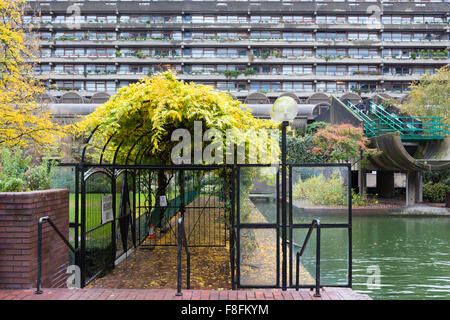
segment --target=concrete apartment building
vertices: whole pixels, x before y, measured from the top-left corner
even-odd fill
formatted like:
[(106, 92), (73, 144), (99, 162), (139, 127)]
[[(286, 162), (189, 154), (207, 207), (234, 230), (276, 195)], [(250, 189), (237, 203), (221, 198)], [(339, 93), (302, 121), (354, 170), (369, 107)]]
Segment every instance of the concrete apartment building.
[(330, 95), (357, 99), (378, 93), (401, 99), (407, 95), (410, 82), (419, 79), (424, 73), (434, 73), (437, 68), (450, 64), (450, 5), (448, 0), (414, 1), (359, 1), (355, 0), (325, 1), (155, 1), (85, 1), (29, 1), (29, 10), (23, 18), (40, 38), (40, 60), (35, 71), (45, 77), (48, 90), (46, 98), (52, 104), (89, 105), (93, 108), (104, 101), (119, 88), (159, 71), (170, 69), (177, 73), (179, 79), (211, 85), (221, 90), (227, 90), (235, 97), (250, 104), (269, 104), (282, 94), (294, 94), (301, 104), (314, 104), (327, 101)]

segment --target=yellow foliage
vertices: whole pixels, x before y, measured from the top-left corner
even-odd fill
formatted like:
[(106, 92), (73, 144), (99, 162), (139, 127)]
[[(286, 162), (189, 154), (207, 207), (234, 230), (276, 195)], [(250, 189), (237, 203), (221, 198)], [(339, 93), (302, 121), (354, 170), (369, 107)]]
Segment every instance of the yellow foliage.
[(59, 126), (52, 122), (50, 114), (38, 101), (39, 96), (44, 93), (44, 89), (33, 73), (33, 65), (29, 62), (35, 60), (33, 53), (37, 47), (26, 35), (21, 23), (23, 1), (15, 0), (0, 0), (0, 79), (0, 146), (34, 147), (38, 151), (48, 150), (57, 140), (61, 133)]
[(429, 117), (442, 117), (442, 122), (447, 125), (450, 125), (450, 66), (443, 66), (435, 75), (424, 75), (420, 81), (416, 82), (411, 85), (411, 93), (409, 94), (408, 101), (401, 106), (401, 110), (406, 113), (416, 116)]
[(173, 130), (180, 128), (185, 128), (193, 134), (194, 121), (202, 121), (203, 132), (211, 127), (219, 130), (225, 137), (226, 129), (253, 130), (269, 128), (277, 126), (270, 121), (255, 119), (248, 110), (241, 110), (241, 103), (226, 93), (215, 90), (209, 86), (180, 81), (170, 72), (164, 72), (122, 88), (104, 104), (100, 106), (75, 127), (79, 134), (88, 134), (97, 127), (93, 140), (90, 144), (90, 154), (97, 157), (105, 142), (111, 137), (105, 152), (104, 159), (111, 159), (117, 146), (122, 145), (117, 157), (123, 159), (132, 147), (132, 156), (140, 151), (145, 152), (145, 156), (153, 162), (166, 164), (170, 163), (170, 155), (171, 149), (176, 143), (170, 141)]

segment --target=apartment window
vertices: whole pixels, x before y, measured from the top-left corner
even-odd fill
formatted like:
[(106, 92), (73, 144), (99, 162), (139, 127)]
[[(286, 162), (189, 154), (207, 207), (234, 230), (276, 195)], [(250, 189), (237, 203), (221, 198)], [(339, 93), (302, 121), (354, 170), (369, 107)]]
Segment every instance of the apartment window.
[(188, 57), (190, 57), (192, 54), (192, 50), (189, 48), (187, 48), (183, 50), (183, 56)]
[(282, 55), (283, 57), (296, 56), (296, 57), (303, 56), (312, 56), (312, 49), (308, 49), (292, 48), (283, 48), (282, 51)]
[(201, 48), (193, 48), (192, 51), (192, 57), (202, 57), (203, 55), (203, 49)]
[(38, 64), (33, 66), (33, 71), (36, 73), (40, 74), (48, 72), (51, 72), (51, 68), (50, 65), (46, 64)]
[(320, 57), (331, 56), (335, 57), (336, 56), (345, 56), (346, 54), (346, 49), (338, 49), (330, 48), (324, 49), (326, 48), (316, 49), (316, 57)]
[(270, 53), (270, 50), (268, 49), (263, 49), (257, 48), (259, 49), (252, 49), (252, 52), (255, 57), (258, 57), (267, 55), (267, 57)]
[(234, 82), (217, 82), (216, 87), (218, 90), (229, 91), (235, 91), (236, 89), (236, 83)]
[(195, 23), (203, 23), (203, 16), (192, 16), (192, 22)]
[(76, 66), (74, 65), (64, 65), (63, 67), (62, 65), (62, 70), (59, 70), (59, 68), (55, 67), (55, 70), (64, 72), (65, 73), (72, 74), (76, 73)]
[(273, 91), (279, 91), (281, 88), (281, 83), (279, 82), (261, 82), (255, 81), (257, 82), (251, 82), (250, 85), (250, 90), (253, 91), (262, 91), (266, 92)]
[(110, 49), (102, 48), (88, 48), (87, 50), (87, 54), (88, 56), (101, 57), (113, 56), (115, 52), (115, 50), (111, 48)]
[(84, 87), (84, 83), (81, 81), (56, 81), (56, 85), (58, 88), (73, 89), (83, 89)]
[(283, 65), (283, 73), (284, 75), (297, 74), (301, 75), (302, 74), (312, 74), (312, 66), (310, 65)]
[(312, 40), (313, 36), (312, 37), (312, 33), (292, 32), (283, 32), (283, 39), (288, 40)]
[(422, 16), (415, 16), (413, 17), (413, 21), (414, 23), (418, 23), (420, 24), (424, 23), (424, 17)]

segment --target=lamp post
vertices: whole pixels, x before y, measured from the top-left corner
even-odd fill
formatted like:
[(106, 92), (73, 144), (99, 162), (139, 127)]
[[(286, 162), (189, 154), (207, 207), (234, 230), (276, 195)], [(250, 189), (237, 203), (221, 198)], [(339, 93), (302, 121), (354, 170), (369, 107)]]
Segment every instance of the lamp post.
[(292, 98), (284, 95), (276, 100), (271, 109), (270, 114), (273, 121), (277, 122), (281, 122), (282, 126), (281, 155), (281, 187), (282, 185), (281, 194), (281, 205), (282, 219), (281, 223), (282, 251), (282, 290), (287, 290), (287, 212), (287, 163), (286, 159), (287, 155), (286, 144), (286, 129), (292, 119), (293, 121), (298, 112), (298, 106), (296, 101)]

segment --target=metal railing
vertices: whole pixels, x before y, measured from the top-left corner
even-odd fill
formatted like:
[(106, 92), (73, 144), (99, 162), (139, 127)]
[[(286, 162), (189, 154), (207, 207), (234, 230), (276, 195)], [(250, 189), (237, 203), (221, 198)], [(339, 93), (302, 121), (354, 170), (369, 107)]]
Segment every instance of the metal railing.
[(37, 261), (38, 265), (37, 272), (37, 278), (36, 289), (35, 294), (42, 294), (43, 292), (41, 289), (41, 284), (42, 278), (41, 280), (42, 264), (42, 226), (44, 222), (48, 222), (57, 234), (63, 241), (66, 245), (75, 255), (76, 261), (79, 261), (78, 256), (81, 249), (75, 249), (64, 236), (53, 222), (50, 217), (46, 216), (40, 218), (38, 222), (38, 242)]
[(320, 220), (314, 218), (308, 230), (308, 232), (302, 246), (300, 251), (297, 252), (296, 261), (296, 289), (298, 292), (299, 288), (300, 262), (300, 257), (302, 256), (305, 249), (307, 245), (312, 232), (315, 226), (317, 230), (316, 233), (317, 237), (316, 242), (316, 263), (315, 286), (315, 292), (314, 297), (321, 297), (320, 290), (320, 258), (321, 236), (321, 229)]
[(177, 248), (178, 252), (177, 271), (177, 291), (176, 296), (182, 296), (181, 288), (182, 288), (182, 252), (183, 246), (186, 252), (187, 266), (187, 289), (190, 289), (190, 252), (187, 243), (185, 230), (184, 225), (184, 217), (179, 217), (177, 225)]
[[(370, 110), (367, 115), (359, 109), (348, 100), (345, 106), (355, 113), (358, 118), (363, 122), (364, 131), (367, 137), (373, 137), (392, 132), (399, 132), (402, 140), (439, 140), (450, 134), (450, 127), (443, 123), (441, 117), (425, 117), (399, 116), (394, 113), (390, 113), (381, 105), (370, 101)], [(374, 118), (372, 119), (369, 115), (370, 115)]]

